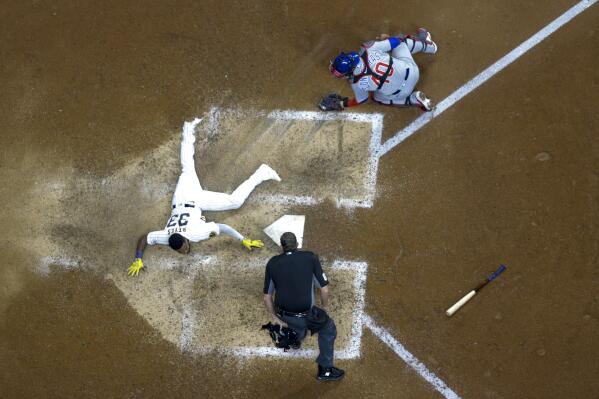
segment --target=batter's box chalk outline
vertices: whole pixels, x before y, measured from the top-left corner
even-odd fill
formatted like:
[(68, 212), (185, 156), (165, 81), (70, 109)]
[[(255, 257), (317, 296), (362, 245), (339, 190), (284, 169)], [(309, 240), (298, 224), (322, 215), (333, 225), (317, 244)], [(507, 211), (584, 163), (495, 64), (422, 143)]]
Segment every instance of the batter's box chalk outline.
[[(366, 167), (366, 175), (363, 182), (365, 194), (362, 198), (335, 198), (336, 206), (350, 209), (357, 208), (371, 208), (376, 194), (376, 186), (379, 157), (382, 138), (384, 114), (378, 113), (352, 113), (348, 112), (338, 113), (330, 113), (310, 111), (276, 110), (268, 112), (256, 110), (222, 109), (214, 106), (207, 114), (207, 127), (209, 135), (218, 134), (219, 119), (225, 115), (230, 115), (238, 117), (263, 117), (283, 121), (297, 120), (308, 121), (346, 121), (371, 124), (371, 136), (368, 149), (369, 155)], [(292, 195), (265, 195), (256, 193), (252, 201), (289, 205), (312, 206), (324, 202), (325, 197), (319, 197)]]
[[(272, 346), (254, 347), (233, 347), (203, 346), (193, 341), (196, 322), (192, 305), (188, 304), (183, 309), (179, 347), (182, 352), (197, 354), (218, 353), (243, 358), (261, 357), (280, 358), (292, 358), (313, 359), (317, 357), (319, 351), (312, 349), (303, 349), (285, 352), (281, 349)], [(355, 359), (360, 357), (364, 315), (365, 297), (365, 288), (368, 266), (366, 262), (341, 260), (335, 260), (331, 266), (332, 270), (349, 270), (355, 272), (353, 283), (355, 299), (352, 315), (352, 325), (349, 342), (345, 348), (335, 351), (335, 358), (340, 359)], [(257, 260), (247, 267), (257, 267), (264, 268), (265, 260)]]
[(442, 380), (430, 370), (410, 352), (406, 349), (404, 345), (392, 336), (391, 332), (385, 328), (380, 326), (367, 314), (363, 314), (363, 322), (366, 327), (387, 346), (401, 359), (443, 396), (447, 399), (460, 399), (459, 395), (454, 391)]

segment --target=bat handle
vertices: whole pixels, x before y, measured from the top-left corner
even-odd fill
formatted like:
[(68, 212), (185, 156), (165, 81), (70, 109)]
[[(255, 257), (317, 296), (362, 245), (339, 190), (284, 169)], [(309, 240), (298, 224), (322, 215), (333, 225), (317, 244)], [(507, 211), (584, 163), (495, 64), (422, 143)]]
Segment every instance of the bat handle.
[(497, 277), (504, 271), (506, 270), (506, 269), (505, 265), (501, 264), (499, 268), (490, 276), (489, 275), (488, 281), (492, 281), (493, 280)]

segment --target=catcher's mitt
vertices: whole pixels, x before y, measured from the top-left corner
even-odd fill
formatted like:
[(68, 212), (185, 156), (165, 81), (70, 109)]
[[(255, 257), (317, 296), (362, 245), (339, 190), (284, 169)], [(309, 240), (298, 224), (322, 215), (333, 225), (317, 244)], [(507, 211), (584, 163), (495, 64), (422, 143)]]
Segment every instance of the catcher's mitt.
[(330, 93), (321, 99), (321, 101), (317, 104), (319, 108), (323, 111), (342, 111), (344, 108), (344, 102), (349, 98), (343, 97), (338, 94), (334, 93)]

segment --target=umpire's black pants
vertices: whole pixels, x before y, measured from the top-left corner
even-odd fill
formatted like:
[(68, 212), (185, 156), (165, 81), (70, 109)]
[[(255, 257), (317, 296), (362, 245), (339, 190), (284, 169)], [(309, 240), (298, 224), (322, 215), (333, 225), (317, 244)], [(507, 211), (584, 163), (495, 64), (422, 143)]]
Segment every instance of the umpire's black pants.
[[(322, 329), (318, 333), (318, 337), (319, 355), (315, 361), (323, 368), (333, 367), (334, 357), (334, 344), (336, 337), (337, 330), (333, 319), (329, 317), (328, 321)], [(299, 317), (278, 315), (278, 316), (292, 329), (297, 333), (299, 339), (303, 340), (306, 335), (307, 331), (306, 321), (305, 318)]]

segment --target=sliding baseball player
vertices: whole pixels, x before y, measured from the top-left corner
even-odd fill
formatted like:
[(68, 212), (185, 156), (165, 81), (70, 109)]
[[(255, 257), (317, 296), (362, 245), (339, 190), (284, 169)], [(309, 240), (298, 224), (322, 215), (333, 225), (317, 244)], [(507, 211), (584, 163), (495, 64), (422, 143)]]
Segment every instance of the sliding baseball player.
[(233, 228), (225, 224), (209, 222), (202, 215), (202, 211), (222, 211), (236, 209), (242, 206), (252, 191), (261, 183), (268, 180), (281, 180), (277, 173), (266, 164), (262, 164), (252, 175), (230, 194), (207, 191), (202, 188), (195, 170), (194, 157), (194, 130), (201, 120), (196, 118), (193, 122), (184, 122), (182, 137), (181, 154), (182, 173), (179, 178), (172, 201), (172, 210), (171, 215), (164, 229), (147, 233), (140, 237), (137, 244), (135, 259), (128, 269), (128, 275), (137, 276), (140, 270), (144, 267), (142, 259), (146, 246), (155, 244), (168, 245), (174, 250), (183, 254), (189, 254), (191, 247), (191, 242), (199, 242), (221, 234), (225, 234), (239, 240), (243, 246), (250, 250), (263, 247), (262, 241), (246, 238)]

